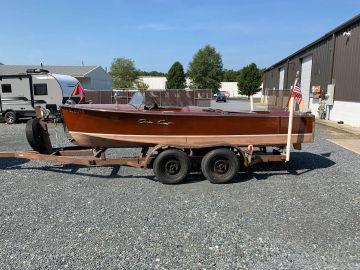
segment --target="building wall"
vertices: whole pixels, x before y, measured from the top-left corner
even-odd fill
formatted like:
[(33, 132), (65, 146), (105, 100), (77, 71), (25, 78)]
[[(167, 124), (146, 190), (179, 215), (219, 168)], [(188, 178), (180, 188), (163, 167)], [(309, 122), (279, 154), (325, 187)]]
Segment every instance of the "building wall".
[[(330, 120), (339, 121), (343, 121), (348, 124), (359, 126), (360, 104), (360, 23), (359, 20), (344, 28), (339, 28), (326, 38), (303, 50), (286, 60), (267, 70), (264, 74), (264, 89), (277, 89), (279, 84), (279, 68), (285, 66), (285, 79), (284, 88), (290, 89), (294, 82), (297, 70), (301, 72), (301, 62), (303, 58), (312, 55), (311, 86), (319, 86), (323, 97), (326, 93), (328, 85), (334, 83), (335, 87), (334, 105), (328, 108), (329, 113), (328, 116)], [(310, 102), (309, 108), (316, 116), (319, 102), (319, 99), (313, 98), (310, 92)], [(351, 36), (344, 35), (345, 32), (351, 32)]]
[[(278, 89), (279, 81), (279, 68), (282, 66), (280, 65), (264, 73), (263, 82), (264, 80), (264, 89)], [(285, 72), (285, 78), (286, 76), (286, 70)], [(286, 84), (285, 82), (284, 87)]]
[(93, 90), (112, 90), (112, 80), (111, 78), (105, 70), (99, 66), (89, 72), (84, 76), (76, 77), (82, 85), (84, 89)]
[(330, 111), (330, 120), (335, 121), (342, 121), (346, 124), (348, 124), (353, 126), (360, 127), (360, 103), (356, 102), (338, 101), (334, 101), (334, 105)]
[(99, 66), (94, 69), (85, 75), (88, 78), (90, 78), (90, 80), (86, 81), (88, 87), (84, 87), (84, 88), (94, 90), (112, 90), (112, 80), (108, 73), (101, 67)]
[(186, 80), (186, 89), (190, 89), (191, 83), (192, 83), (191, 79), (187, 77)]
[[(343, 101), (347, 101), (360, 102), (360, 23), (357, 23), (341, 32), (336, 35), (336, 41), (334, 63), (334, 70), (335, 92), (335, 100)], [(351, 36), (347, 37), (342, 34), (345, 32), (351, 32)]]
[[(149, 85), (149, 86), (148, 90), (165, 90), (166, 88), (166, 77), (146, 76), (140, 76), (139, 79), (141, 80), (145, 83)], [(237, 82), (221, 82), (221, 86), (220, 91), (228, 92), (231, 98), (232, 97), (241, 97), (238, 93), (238, 91)], [(191, 80), (188, 78), (186, 78), (187, 89), (189, 89), (189, 85), (191, 84)]]
[(84, 89), (91, 89), (92, 85), (91, 87), (91, 78), (87, 77), (75, 77), (81, 84)]
[(221, 82), (221, 86), (219, 90), (225, 92), (227, 92), (229, 95), (229, 97), (237, 97), (239, 96), (238, 91), (237, 82)]
[(287, 70), (287, 79), (285, 84), (287, 89), (290, 89), (294, 83), (297, 71), (299, 71), (301, 76), (302, 59), (308, 56), (312, 56), (311, 84), (310, 87), (316, 86), (320, 86), (321, 90), (325, 93), (328, 85), (331, 81), (330, 75), (331, 69), (332, 45), (332, 41), (331, 38), (317, 44), (313, 47), (303, 52), (295, 58), (289, 60), (287, 69), (285, 69), (285, 73)]
[[(324, 41), (316, 45), (311, 52), (313, 60), (311, 80), (311, 86), (320, 86), (321, 90), (325, 93), (327, 89), (327, 85), (331, 83), (331, 65), (333, 50), (333, 38), (329, 38)], [(293, 79), (294, 81), (294, 76)]]
[(276, 66), (271, 69), (264, 74), (264, 89), (278, 89), (279, 83), (279, 71), (282, 66), (285, 70), (284, 89), (290, 89), (294, 82), (297, 71), (301, 73), (301, 69), (302, 59), (306, 57), (311, 55), (312, 57), (311, 86), (315, 86), (320, 85), (322, 90), (326, 91), (328, 83), (331, 83), (330, 74), (331, 70), (332, 44), (332, 38), (326, 40), (303, 52), (295, 57)]
[[(238, 89), (237, 82), (221, 82), (221, 87), (219, 90), (222, 92), (227, 92), (229, 95), (229, 97), (236, 97), (247, 98), (247, 96), (241, 95), (239, 94)], [(255, 94), (254, 93), (254, 97), (259, 98), (261, 97), (261, 92), (259, 89), (259, 92)]]
[(140, 76), (139, 79), (141, 80), (149, 86), (148, 90), (165, 90), (166, 88), (166, 77), (146, 76)]

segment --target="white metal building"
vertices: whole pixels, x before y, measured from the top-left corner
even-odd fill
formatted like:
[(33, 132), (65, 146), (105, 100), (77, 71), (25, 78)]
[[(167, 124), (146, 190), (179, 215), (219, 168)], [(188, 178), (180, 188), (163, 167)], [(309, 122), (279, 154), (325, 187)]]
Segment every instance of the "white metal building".
[[(112, 90), (112, 80), (108, 73), (100, 66), (44, 66), (42, 67), (52, 73), (58, 74), (69, 75), (75, 78), (80, 81), (84, 89), (93, 90)], [(22, 73), (26, 73), (27, 69), (41, 68), (37, 65), (0, 65), (0, 75), (13, 75)]]
[[(139, 79), (148, 85), (149, 85), (149, 90), (165, 90), (166, 88), (166, 81), (167, 81), (166, 77), (162, 76), (140, 76)], [(242, 96), (238, 94), (238, 91), (237, 82), (221, 82), (221, 86), (219, 90), (228, 94), (229, 97), (245, 97), (247, 96)], [(189, 78), (186, 78), (187, 89), (189, 89), (189, 84), (190, 86), (191, 81)], [(256, 97), (261, 97), (261, 92), (260, 92), (253, 96)], [(258, 90), (261, 91), (262, 87), (263, 86)]]
[(149, 86), (148, 90), (165, 90), (166, 88), (166, 81), (167, 81), (166, 77), (158, 76), (140, 76), (138, 79), (142, 81), (148, 85)]
[[(240, 95), (238, 91), (238, 89), (237, 82), (221, 82), (221, 86), (220, 91), (223, 91), (228, 93), (229, 95), (229, 97), (242, 98), (247, 98), (247, 96), (245, 95)], [(262, 84), (259, 89), (259, 92), (258, 92), (252, 96), (255, 98), (261, 98), (262, 94), (261, 92), (262, 88)]]

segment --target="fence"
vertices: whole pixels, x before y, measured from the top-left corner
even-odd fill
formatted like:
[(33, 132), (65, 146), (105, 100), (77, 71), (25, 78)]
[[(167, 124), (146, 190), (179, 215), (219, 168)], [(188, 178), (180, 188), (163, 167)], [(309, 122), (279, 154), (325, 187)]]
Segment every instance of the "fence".
[[(144, 91), (145, 103), (147, 105), (151, 105), (155, 103), (160, 106), (167, 107), (199, 106), (202, 107), (210, 107), (212, 96), (211, 90), (205, 90), (201, 89), (199, 90), (148, 90)], [(124, 90), (119, 90), (116, 97), (113, 96), (114, 91), (100, 91), (86, 90), (85, 92), (87, 101), (91, 101), (96, 104), (107, 104), (109, 103), (126, 104), (129, 102), (133, 95), (138, 91)]]
[(268, 110), (284, 110), (288, 105), (290, 90), (286, 89), (287, 90), (272, 89), (274, 90), (266, 89), (265, 91), (265, 95), (267, 100)]
[(124, 90), (121, 90), (117, 91), (117, 96), (115, 97), (113, 97), (113, 103), (122, 104), (128, 104), (134, 93), (138, 92), (136, 91)]
[(113, 91), (109, 90), (84, 90), (86, 99), (86, 101), (90, 101), (95, 104), (109, 104), (113, 103)]

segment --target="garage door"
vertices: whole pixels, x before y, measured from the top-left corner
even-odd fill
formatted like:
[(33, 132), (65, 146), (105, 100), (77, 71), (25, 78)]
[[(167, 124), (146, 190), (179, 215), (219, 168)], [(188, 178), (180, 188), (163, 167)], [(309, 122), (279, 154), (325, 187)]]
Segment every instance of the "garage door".
[(301, 78), (301, 87), (303, 98), (304, 105), (304, 109), (306, 112), (309, 108), (310, 90), (311, 78), (312, 60), (312, 56), (310, 56), (302, 59)]
[(284, 89), (284, 79), (285, 71), (284, 67), (281, 67), (279, 70), (279, 88), (277, 89), (282, 90)]

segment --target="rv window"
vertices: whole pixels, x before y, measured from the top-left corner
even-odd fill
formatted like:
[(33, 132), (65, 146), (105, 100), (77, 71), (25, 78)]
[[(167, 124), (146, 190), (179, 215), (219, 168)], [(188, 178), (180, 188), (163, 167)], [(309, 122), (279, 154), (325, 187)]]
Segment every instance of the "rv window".
[(47, 84), (35, 84), (33, 85), (34, 87), (34, 95), (45, 95), (49, 94), (47, 92)]
[(3, 84), (1, 85), (2, 91), (2, 93), (10, 93), (12, 92), (11, 85), (12, 84)]

